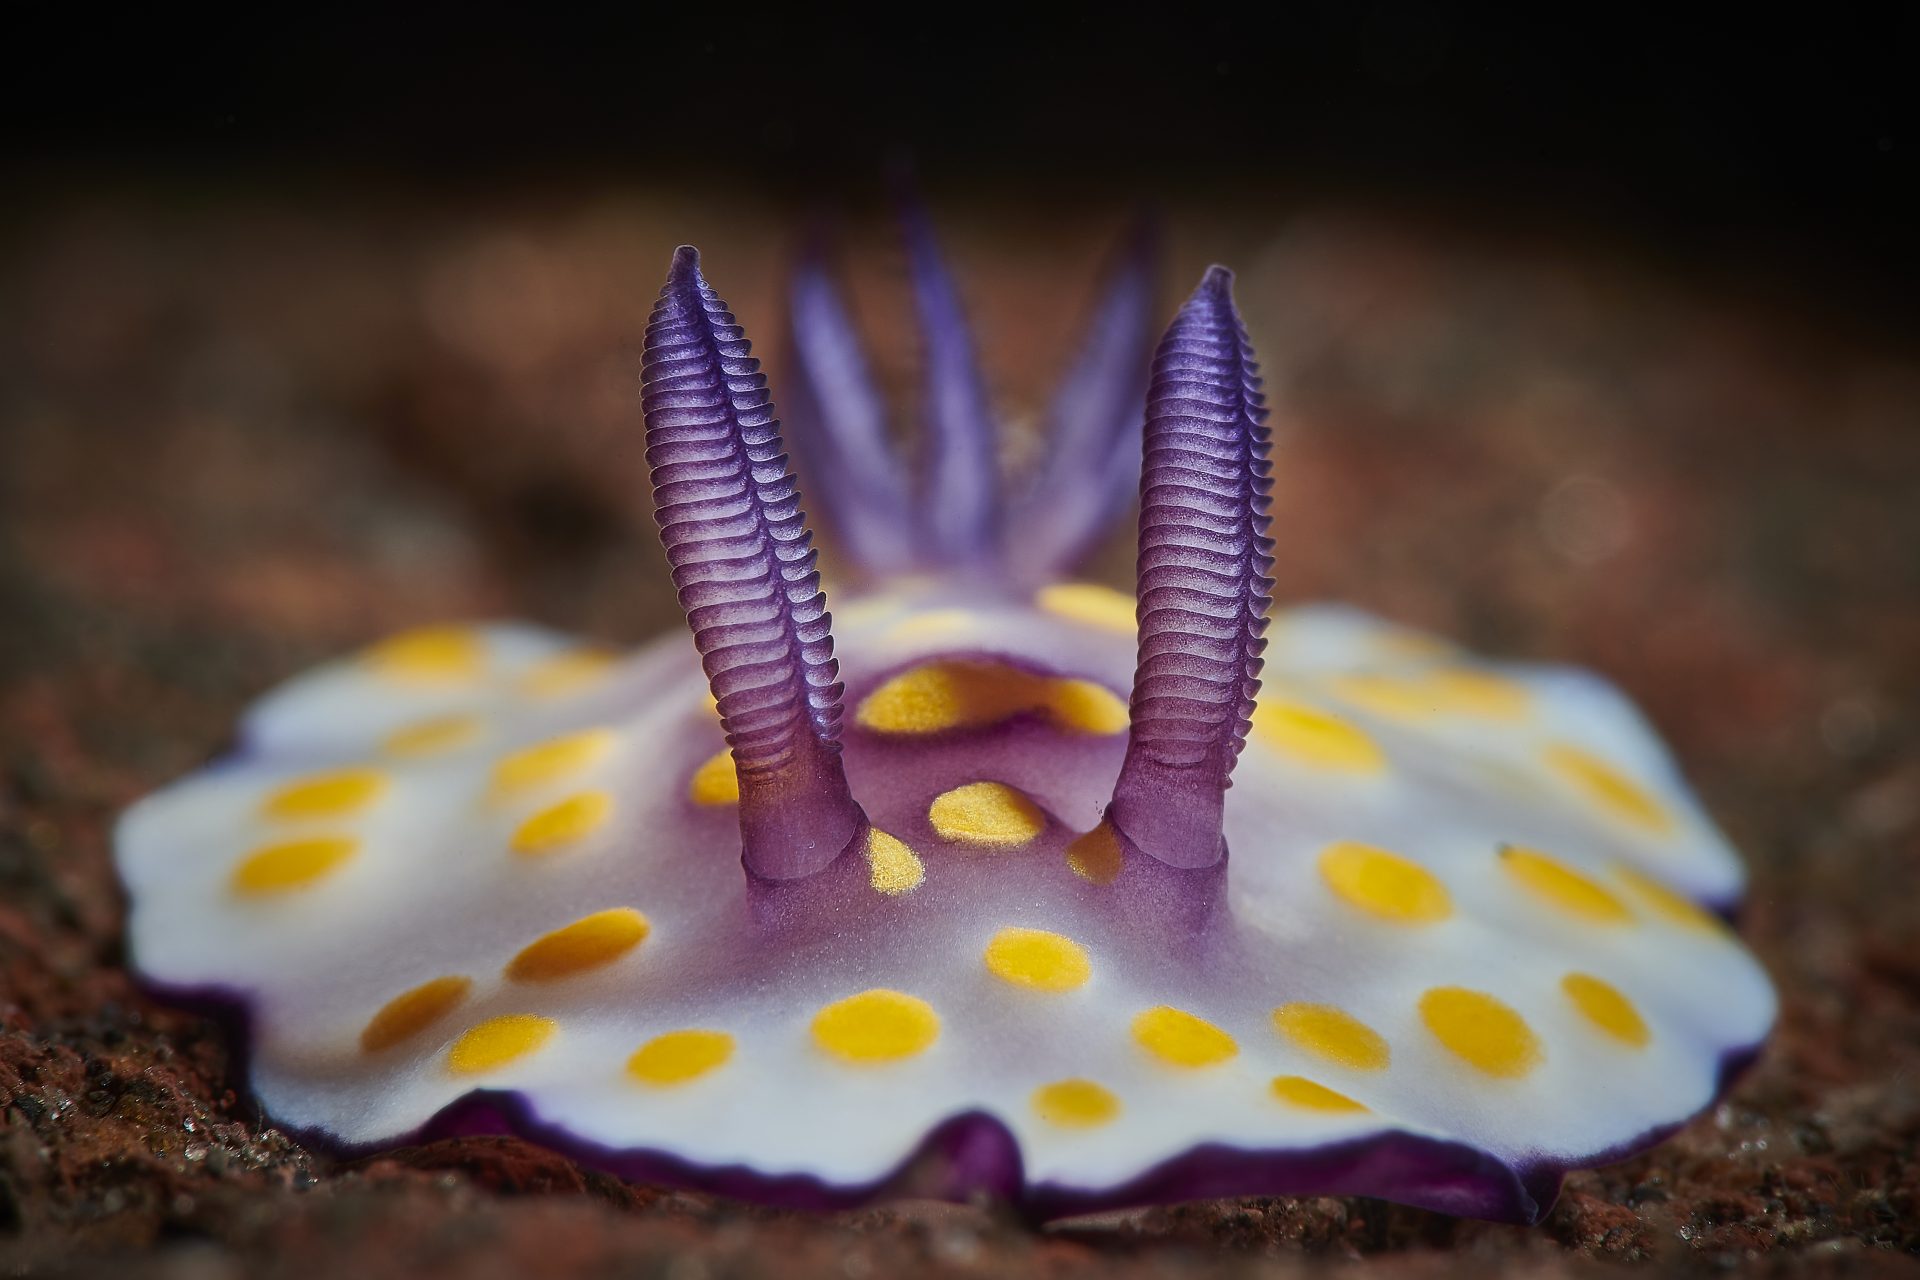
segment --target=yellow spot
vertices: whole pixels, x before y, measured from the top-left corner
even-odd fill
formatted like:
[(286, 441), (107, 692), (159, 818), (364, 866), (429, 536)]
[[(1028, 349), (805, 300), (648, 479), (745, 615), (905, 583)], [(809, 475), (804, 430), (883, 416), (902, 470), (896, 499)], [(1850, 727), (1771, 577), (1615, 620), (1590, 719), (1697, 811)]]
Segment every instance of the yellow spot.
[(1108, 823), (1102, 820), (1095, 828), (1073, 840), (1066, 849), (1066, 860), (1070, 869), (1081, 878), (1097, 885), (1108, 885), (1118, 878), (1123, 866), (1123, 852), (1117, 835)]
[(1303, 704), (1278, 700), (1258, 702), (1251, 718), (1253, 735), (1268, 747), (1282, 753), (1299, 763), (1323, 770), (1362, 773), (1375, 773), (1385, 768), (1385, 756), (1371, 737), (1345, 720)]
[(940, 1033), (940, 1019), (930, 1005), (918, 998), (891, 989), (875, 988), (824, 1006), (811, 1022), (811, 1034), (818, 1047), (845, 1061), (859, 1063), (893, 1061), (920, 1054), (932, 1045)]
[(1632, 915), (1618, 897), (1588, 877), (1539, 852), (1516, 846), (1505, 846), (1500, 851), (1501, 864), (1515, 880), (1533, 894), (1562, 911), (1595, 923), (1618, 924), (1631, 922)]
[(871, 888), (887, 896), (900, 896), (918, 887), (925, 878), (924, 866), (912, 849), (899, 839), (877, 829), (870, 829), (866, 852)]
[(403, 681), (442, 681), (470, 679), (478, 674), (485, 660), (481, 640), (468, 629), (456, 626), (435, 626), (409, 630), (381, 642), (365, 652), (363, 661), (380, 676)]
[(1441, 987), (1428, 990), (1419, 1001), (1419, 1012), (1426, 1026), (1450, 1052), (1484, 1073), (1501, 1078), (1520, 1078), (1532, 1070), (1544, 1057), (1538, 1039), (1523, 1018), (1507, 1005), (1485, 993), (1459, 987)]
[(1131, 1024), (1132, 1036), (1141, 1047), (1166, 1064), (1186, 1068), (1204, 1067), (1226, 1061), (1238, 1053), (1238, 1045), (1232, 1036), (1214, 1024), (1182, 1010), (1162, 1005), (1137, 1014)]
[(1400, 660), (1428, 660), (1446, 657), (1456, 652), (1455, 646), (1431, 634), (1403, 628), (1385, 628), (1370, 638), (1375, 651), (1388, 658)]
[(616, 908), (588, 915), (560, 929), (547, 933), (521, 950), (506, 967), (505, 976), (515, 982), (535, 982), (554, 980), (612, 963), (647, 938), (651, 927), (645, 916), (630, 908)]
[(849, 628), (861, 628), (872, 625), (900, 610), (903, 606), (899, 598), (890, 593), (857, 599), (834, 609), (832, 614), (836, 629), (843, 625)]
[(1387, 1068), (1391, 1056), (1388, 1044), (1377, 1032), (1337, 1007), (1310, 1003), (1291, 1003), (1272, 1010), (1272, 1019), (1277, 1032), (1298, 1047), (1335, 1064), (1355, 1070), (1374, 1071)]
[(1373, 674), (1352, 674), (1337, 677), (1329, 682), (1333, 692), (1342, 699), (1376, 715), (1402, 720), (1417, 720), (1434, 716), (1440, 709), (1435, 699), (1418, 681), (1404, 677)]
[(538, 1050), (551, 1038), (557, 1027), (552, 1019), (533, 1015), (515, 1014), (495, 1017), (471, 1027), (453, 1043), (448, 1052), (448, 1068), (456, 1074), (474, 1074), (496, 1069)]
[(1516, 720), (1524, 717), (1531, 709), (1532, 695), (1525, 685), (1507, 678), (1465, 667), (1437, 669), (1427, 674), (1422, 682), (1432, 693), (1443, 710), (1449, 714), (1499, 720)]
[(975, 615), (963, 609), (938, 609), (915, 613), (892, 625), (885, 634), (885, 639), (890, 642), (908, 641), (949, 635), (966, 629), (974, 623)]
[(583, 648), (556, 655), (534, 664), (521, 673), (515, 683), (516, 692), (531, 698), (555, 698), (575, 694), (606, 678), (618, 664), (616, 656), (603, 650)]
[(255, 850), (234, 868), (230, 883), (234, 892), (243, 896), (264, 896), (307, 887), (336, 870), (356, 854), (359, 842), (352, 837), (317, 837), (272, 844)]
[(700, 1029), (690, 1029), (664, 1033), (646, 1042), (628, 1060), (627, 1073), (641, 1083), (661, 1087), (673, 1086), (689, 1082), (716, 1070), (730, 1060), (735, 1048), (734, 1037), (724, 1032)]
[(1041, 609), (1072, 621), (1132, 636), (1137, 630), (1136, 613), (1137, 603), (1134, 597), (1108, 587), (1089, 583), (1060, 583), (1043, 588), (1035, 595), (1035, 603)]
[(692, 775), (689, 785), (689, 797), (695, 804), (715, 807), (736, 804), (740, 801), (737, 771), (730, 750), (724, 749), (702, 763)]
[(1599, 979), (1583, 973), (1569, 973), (1562, 978), (1561, 986), (1563, 991), (1587, 1020), (1609, 1036), (1631, 1047), (1644, 1047), (1650, 1040), (1650, 1031), (1634, 1004), (1616, 988)]
[(703, 704), (709, 716), (717, 721), (721, 719), (717, 699), (710, 689), (703, 697)]
[(942, 660), (923, 664), (896, 675), (862, 700), (855, 714), (859, 726), (880, 733), (915, 735), (986, 727), (1026, 713), (1043, 713), (1059, 728), (1086, 734), (1109, 735), (1123, 732), (1129, 724), (1127, 704), (1110, 690), (1092, 681), (1044, 676), (996, 662), (976, 660)]
[(586, 791), (571, 796), (536, 813), (521, 824), (512, 837), (511, 846), (516, 853), (532, 856), (549, 854), (586, 839), (607, 822), (612, 812), (612, 799), (605, 791)]
[(1339, 1092), (1306, 1078), (1298, 1076), (1279, 1076), (1272, 1080), (1270, 1088), (1276, 1098), (1291, 1105), (1319, 1111), (1364, 1113), (1370, 1111), (1368, 1107)]
[(1084, 949), (1071, 939), (1057, 933), (1021, 927), (1008, 927), (1000, 929), (989, 942), (983, 956), (987, 970), (1009, 984), (1050, 992), (1067, 991), (1084, 985), (1091, 977), (1091, 964)]
[(1570, 783), (1601, 809), (1632, 825), (1654, 834), (1668, 834), (1674, 827), (1672, 815), (1649, 791), (1612, 765), (1591, 753), (1567, 743), (1551, 743), (1544, 749), (1542, 757), (1548, 767)]
[(1128, 728), (1130, 721), (1128, 704), (1107, 688), (1094, 682), (1080, 679), (1059, 679), (1052, 682), (1047, 710), (1056, 723), (1063, 727), (1094, 735), (1118, 734)]
[(1105, 1124), (1116, 1118), (1120, 1111), (1120, 1102), (1111, 1091), (1092, 1081), (1076, 1077), (1047, 1084), (1035, 1090), (1030, 1100), (1035, 1114), (1044, 1122), (1061, 1128), (1090, 1128)]
[(363, 809), (378, 799), (387, 790), (388, 778), (375, 769), (351, 768), (308, 775), (291, 781), (272, 792), (262, 804), (262, 815), (270, 819), (289, 820), (342, 817)]
[(473, 716), (462, 713), (434, 717), (404, 725), (388, 734), (382, 742), (382, 750), (389, 755), (402, 758), (423, 758), (453, 750), (472, 742), (480, 735), (480, 721)]
[(502, 758), (495, 764), (492, 774), (492, 786), (496, 793), (524, 790), (548, 784), (590, 768), (613, 748), (617, 739), (611, 730), (596, 728), (561, 736), (523, 748)]
[(947, 840), (985, 848), (1014, 848), (1028, 843), (1044, 829), (1045, 817), (1036, 805), (1016, 789), (998, 782), (976, 782), (950, 790), (935, 798), (929, 809), (929, 821), (938, 835)]
[(1651, 910), (1674, 924), (1709, 932), (1723, 933), (1727, 930), (1724, 922), (1692, 901), (1659, 881), (1624, 864), (1616, 864), (1613, 869), (1615, 877)]
[(1359, 842), (1345, 841), (1328, 846), (1319, 857), (1319, 870), (1331, 890), (1349, 904), (1395, 924), (1422, 925), (1444, 920), (1451, 915), (1451, 898), (1444, 884), (1427, 869), (1397, 854)]
[(361, 1033), (360, 1042), (363, 1051), (369, 1054), (378, 1053), (412, 1036), (448, 1013), (465, 999), (472, 986), (471, 979), (455, 974), (433, 979), (395, 997), (374, 1014)]

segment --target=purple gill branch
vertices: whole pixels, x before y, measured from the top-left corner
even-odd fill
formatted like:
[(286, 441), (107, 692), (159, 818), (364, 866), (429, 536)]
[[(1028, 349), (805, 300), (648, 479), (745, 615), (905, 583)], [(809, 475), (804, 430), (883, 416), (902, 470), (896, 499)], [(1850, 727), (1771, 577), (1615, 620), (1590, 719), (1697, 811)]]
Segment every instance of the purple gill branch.
[(676, 586), (722, 718), (739, 780), (743, 861), (750, 873), (768, 880), (792, 880), (819, 872), (865, 833), (865, 816), (848, 791), (838, 740), (842, 690), (816, 560), (763, 375), (740, 326), (701, 276), (697, 249), (679, 248), (646, 330), (642, 370), (642, 402), (656, 513)]

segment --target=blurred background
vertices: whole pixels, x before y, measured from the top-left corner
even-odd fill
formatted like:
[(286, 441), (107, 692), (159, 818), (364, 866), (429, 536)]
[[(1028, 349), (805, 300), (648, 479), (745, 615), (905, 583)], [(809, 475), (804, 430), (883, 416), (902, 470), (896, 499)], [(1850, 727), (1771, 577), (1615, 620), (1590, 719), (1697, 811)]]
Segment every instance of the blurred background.
[[(1721, 1123), (1747, 1142), (1730, 1166), (1667, 1151), (1664, 1177), (1724, 1196), (1712, 1212), (1635, 1204), (1636, 1230), (1737, 1250), (1799, 1213), (1800, 1240), (1914, 1241), (1920, 967), (1906, 896), (1920, 823), (1920, 116), (1915, 100), (1916, 11), (1451, 13), (1415, 4), (1296, 5), (1253, 21), (1199, 8), (1128, 19), (982, 7), (756, 21), (709, 5), (603, 15), (428, 5), (384, 14), (256, 8), (235, 14), (40, 12), (9, 41), (0, 139), (0, 886), (0, 960), (37, 1039), (132, 1034), (97, 1011), (126, 993), (104, 829), (121, 805), (216, 752), (245, 701), (309, 663), (421, 620), (517, 614), (625, 645), (675, 622), (647, 507), (636, 391), (639, 340), (674, 244), (694, 241), (781, 387), (783, 277), (802, 233), (829, 228), (908, 439), (918, 360), (886, 181), (910, 167), (942, 230), (1017, 463), (1079, 328), (1101, 258), (1133, 209), (1156, 209), (1170, 232), (1165, 314), (1211, 261), (1231, 264), (1277, 408), (1277, 596), (1343, 598), (1502, 653), (1595, 665), (1645, 705), (1756, 869), (1749, 931), (1790, 993), (1783, 1047)], [(1880, 1200), (1748, 1205), (1792, 1160), (1833, 1162)], [(19, 1172), (21, 1218), (76, 1223), (98, 1207), (86, 1177)], [(269, 1172), (297, 1159), (232, 1117), (232, 1147)], [(128, 1239), (164, 1229), (172, 1201), (140, 1181)], [(225, 1068), (210, 1058), (179, 1105), (220, 1110)], [(1122, 526), (1088, 573), (1125, 586), (1132, 534)], [(1631, 1188), (1597, 1174), (1585, 1193), (1617, 1206)], [(214, 1054), (218, 1041), (177, 1022), (165, 1034)]]

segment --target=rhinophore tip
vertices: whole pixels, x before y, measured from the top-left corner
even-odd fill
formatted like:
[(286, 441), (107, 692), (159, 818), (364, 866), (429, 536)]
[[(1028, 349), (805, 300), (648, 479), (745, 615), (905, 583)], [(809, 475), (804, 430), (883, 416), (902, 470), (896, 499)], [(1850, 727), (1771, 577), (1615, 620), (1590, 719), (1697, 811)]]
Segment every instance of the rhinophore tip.
[(1209, 867), (1223, 856), (1222, 817), (1225, 791), (1247, 731), (1258, 690), (1269, 592), (1272, 542), (1266, 535), (1271, 486), (1265, 404), (1250, 342), (1232, 299), (1232, 272), (1214, 265), (1170, 326), (1154, 357), (1146, 411), (1138, 561), (1139, 647), (1131, 704), (1129, 746), (1107, 815), (1108, 822), (1134, 845), (1164, 863), (1181, 868)]
[(740, 326), (702, 277), (697, 249), (680, 246), (648, 324), (642, 366), (642, 404), (656, 513), (676, 586), (721, 715), (738, 774), (744, 863), (751, 873), (768, 880), (791, 880), (818, 872), (865, 834), (866, 818), (849, 793), (837, 742), (842, 694), (816, 559), (763, 375)]

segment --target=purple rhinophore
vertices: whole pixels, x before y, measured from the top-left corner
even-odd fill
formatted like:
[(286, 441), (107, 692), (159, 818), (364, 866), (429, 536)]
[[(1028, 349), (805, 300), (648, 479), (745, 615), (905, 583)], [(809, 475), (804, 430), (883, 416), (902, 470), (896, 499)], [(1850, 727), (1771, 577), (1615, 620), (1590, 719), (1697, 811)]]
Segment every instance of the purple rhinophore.
[(1212, 267), (1157, 348), (1147, 399), (1138, 560), (1139, 648), (1131, 702), (1129, 743), (1107, 819), (1137, 847), (1174, 867), (1208, 866), (1223, 856), (1222, 810), (1231, 772), (1244, 743), (1257, 696), (1269, 596), (1272, 540), (1266, 536), (1271, 484), (1265, 407), (1250, 342), (1232, 301), (1230, 271)]
[(765, 382), (740, 326), (701, 276), (697, 249), (681, 246), (646, 329), (641, 396), (657, 517), (680, 603), (687, 616), (738, 769), (743, 863), (759, 877), (778, 882), (816, 873), (849, 848), (864, 830), (864, 817), (848, 790), (838, 742), (842, 690), (816, 560)]

